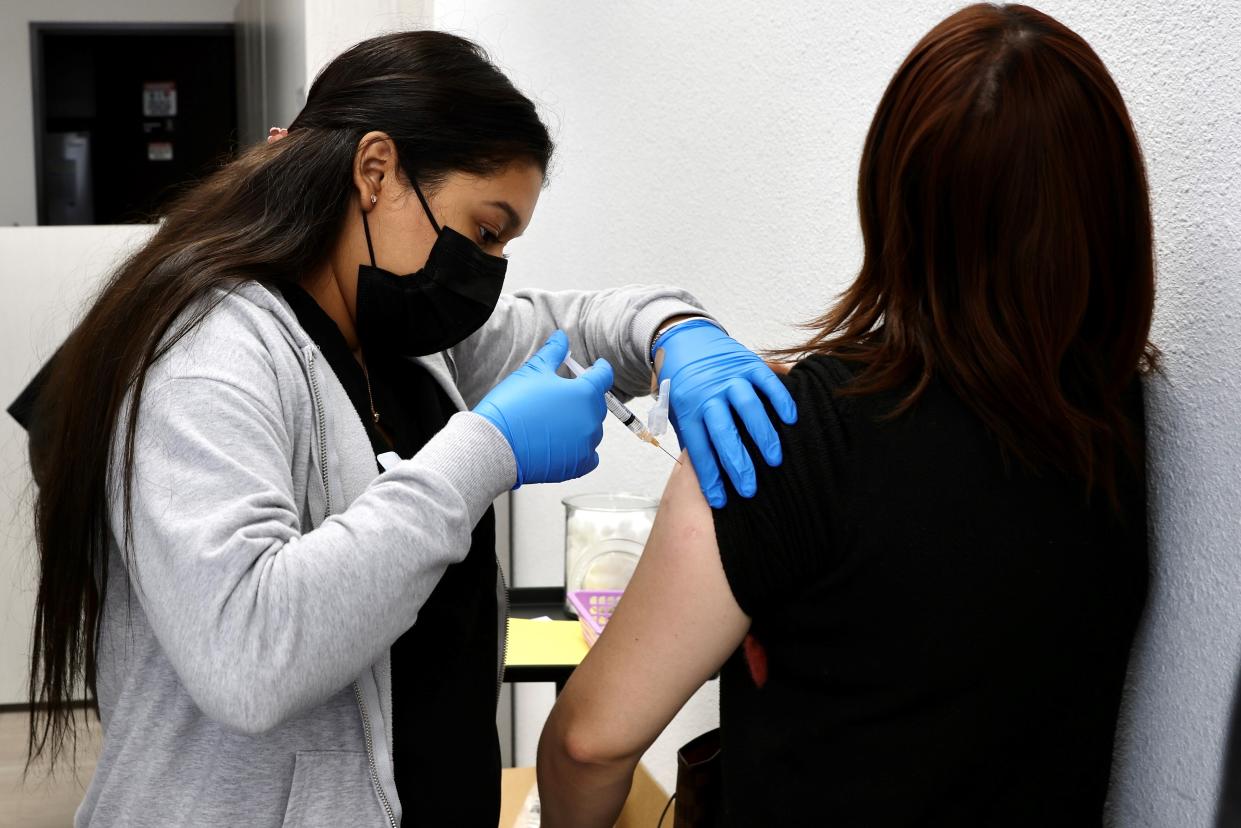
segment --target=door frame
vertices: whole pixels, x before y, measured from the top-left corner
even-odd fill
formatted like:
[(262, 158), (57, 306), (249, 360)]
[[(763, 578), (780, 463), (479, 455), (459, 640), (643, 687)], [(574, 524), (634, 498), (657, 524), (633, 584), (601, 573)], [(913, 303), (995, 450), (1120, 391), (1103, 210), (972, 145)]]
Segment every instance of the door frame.
[(47, 35), (106, 36), (184, 34), (211, 34), (230, 35), (235, 32), (235, 24), (231, 22), (183, 23), (136, 22), (43, 22), (33, 21), (29, 23), (32, 88), (32, 101), (36, 198), (36, 226), (47, 225), (47, 207), (44, 181), (43, 160), (46, 131), (44, 117), (45, 80), (42, 69), (44, 39)]

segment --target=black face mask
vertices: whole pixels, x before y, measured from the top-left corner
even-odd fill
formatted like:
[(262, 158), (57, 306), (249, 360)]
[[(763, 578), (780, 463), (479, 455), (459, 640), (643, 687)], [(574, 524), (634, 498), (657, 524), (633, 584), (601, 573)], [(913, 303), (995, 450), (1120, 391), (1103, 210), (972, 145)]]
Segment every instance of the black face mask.
[(437, 353), (461, 342), (481, 327), (493, 312), (502, 289), (508, 260), (486, 254), (477, 244), (450, 228), (439, 226), (418, 186), (413, 184), (416, 194), (438, 236), (422, 269), (407, 276), (400, 276), (377, 267), (365, 210), (362, 217), (371, 265), (359, 265), (356, 307), (358, 337), (364, 351), (371, 353), (383, 352), (406, 356), (419, 356)]

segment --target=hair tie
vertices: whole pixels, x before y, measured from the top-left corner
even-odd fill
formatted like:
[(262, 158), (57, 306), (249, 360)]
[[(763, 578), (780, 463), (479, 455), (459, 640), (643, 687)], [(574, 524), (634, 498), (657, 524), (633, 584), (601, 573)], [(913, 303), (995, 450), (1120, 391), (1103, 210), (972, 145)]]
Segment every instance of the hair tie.
[(271, 127), (266, 140), (268, 144), (270, 144), (282, 139), (288, 135), (288, 128)]

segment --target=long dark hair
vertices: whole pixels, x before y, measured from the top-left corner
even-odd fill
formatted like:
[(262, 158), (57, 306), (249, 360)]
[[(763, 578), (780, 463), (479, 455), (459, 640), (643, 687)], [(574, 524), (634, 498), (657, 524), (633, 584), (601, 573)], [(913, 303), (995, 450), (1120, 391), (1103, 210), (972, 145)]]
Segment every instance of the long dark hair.
[[(108, 572), (109, 495), (119, 491), (129, 515), (136, 422), (147, 369), (210, 312), (215, 287), (231, 288), (241, 280), (293, 281), (325, 260), (351, 204), (357, 203), (351, 175), (358, 144), (367, 132), (380, 129), (391, 137), (409, 175), (430, 192), (452, 170), (490, 176), (514, 161), (534, 162), (546, 173), (553, 143), (532, 102), (519, 92), (474, 43), (442, 32), (418, 31), (386, 35), (362, 42), (337, 57), (315, 78), (306, 104), (281, 141), (252, 148), (173, 201), (152, 240), (119, 267), (56, 356), (36, 408), (37, 432), (32, 433), (32, 466), (36, 469), (35, 533), (40, 563), (29, 686), (32, 707), (27, 764), (43, 754), (54, 765), (67, 737), (76, 733), (71, 701), (82, 689), (95, 707), (96, 648)], [(119, 428), (125, 429), (116, 459), (110, 451)], [(122, 424), (120, 413), (127, 396), (135, 400)], [(121, 546), (130, 546), (127, 526)]]
[(1113, 499), (1116, 465), (1126, 455), (1140, 463), (1140, 438), (1124, 415), (1123, 396), (1141, 372), (1154, 366), (1158, 353), (1148, 340), (1155, 290), (1150, 205), (1142, 155), (1121, 95), (1100, 59), (1084, 40), (1056, 20), (1029, 7), (978, 4), (961, 10), (938, 24), (914, 47), (887, 87), (870, 128), (861, 160), (858, 195), (865, 256), (859, 275), (834, 305), (807, 326), (815, 334), (804, 344), (774, 352), (784, 357), (831, 353), (864, 364), (848, 395), (906, 389), (893, 417), (912, 406), (934, 376), (945, 379), (996, 435), (1004, 449), (1032, 468), (1052, 467), (1083, 480), (1088, 493), (1100, 487)]

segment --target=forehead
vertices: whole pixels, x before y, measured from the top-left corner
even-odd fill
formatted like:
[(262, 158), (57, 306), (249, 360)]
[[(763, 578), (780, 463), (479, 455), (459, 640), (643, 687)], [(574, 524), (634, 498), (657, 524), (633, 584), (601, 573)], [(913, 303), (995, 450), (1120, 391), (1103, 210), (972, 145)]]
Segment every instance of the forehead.
[(481, 176), (458, 172), (450, 174), (445, 181), (441, 192), (455, 199), (485, 202), (498, 201), (507, 202), (522, 219), (523, 224), (528, 222), (543, 186), (544, 175), (537, 165), (529, 162), (518, 162), (507, 166), (493, 175)]

